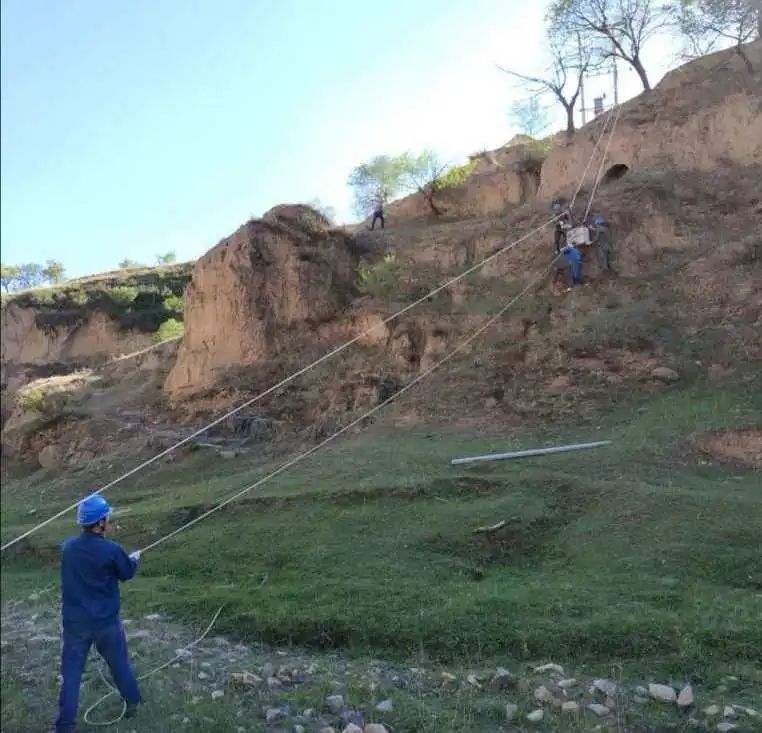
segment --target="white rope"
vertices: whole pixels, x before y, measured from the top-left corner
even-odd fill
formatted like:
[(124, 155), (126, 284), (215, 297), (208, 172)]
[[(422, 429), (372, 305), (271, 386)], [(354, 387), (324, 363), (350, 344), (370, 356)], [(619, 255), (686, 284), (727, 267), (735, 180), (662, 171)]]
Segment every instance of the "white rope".
[[(111, 689), (86, 710), (83, 717), (84, 722), (91, 726), (106, 727), (114, 724), (122, 720), (127, 708), (127, 703), (123, 699), (122, 710), (120, 715), (112, 720), (104, 722), (89, 721), (89, 716), (92, 711), (113, 695), (119, 692), (106, 678), (99, 664), (98, 670), (102, 680)], [(216, 612), (206, 629), (198, 638), (186, 646), (179, 650), (182, 652), (189, 650), (201, 642), (208, 634), (211, 630), (220, 614), (223, 609), (222, 605)], [(173, 663), (183, 657), (183, 654), (176, 654), (173, 658), (148, 672), (138, 677), (138, 681), (146, 679), (168, 667)]]
[[(100, 494), (162, 458), (238, 412), (248, 407), (293, 381), (322, 363), (342, 352), (379, 328), (398, 318), (427, 300), (453, 285), (535, 234), (559, 217), (554, 216), (524, 235), (468, 268), (464, 271), (380, 322), (375, 324), (343, 344), (337, 347), (226, 413), (101, 487), (89, 494), (94, 495)], [(5, 550), (51, 523), (78, 506), (77, 501), (1, 546), (0, 551)]]
[(216, 512), (307, 458), (352, 428), (373, 415), (404, 394), (429, 375), (459, 353), (490, 327), (511, 307), (551, 270), (561, 255), (556, 255), (549, 266), (536, 277), (520, 292), (479, 328), (436, 363), (419, 374), (396, 393), (366, 412), (311, 448), (282, 464), (270, 473), (250, 485), (245, 487), (200, 515), (182, 525), (163, 537), (149, 544), (139, 551), (143, 553), (154, 548)]
[(599, 186), (603, 176), (603, 172), (608, 155), (611, 143), (612, 142), (622, 107), (622, 105), (618, 105), (615, 117), (599, 167), (593, 187), (587, 205), (583, 221), (587, 220), (590, 211)]
[(570, 213), (584, 184), (593, 161), (602, 139), (606, 133), (606, 129), (610, 120), (613, 108), (610, 108), (607, 112), (602, 124), (600, 133), (597, 138), (588, 160), (587, 164), (581, 176), (568, 208), (569, 208)]
[[(413, 302), (302, 368), (179, 441), (94, 491), (89, 495), (98, 495), (160, 459), (240, 411), (253, 404), (311, 370), (320, 364), (345, 350), (380, 327), (384, 326), (439, 293), (448, 288), (529, 238), (561, 217), (557, 215), (550, 218), (529, 232), (493, 253)], [(78, 506), (79, 500), (1, 546), (0, 551), (5, 550), (61, 517)], [(574, 203), (583, 185), (595, 154), (606, 131), (606, 127), (612, 111), (610, 109), (573, 197), (570, 209)]]

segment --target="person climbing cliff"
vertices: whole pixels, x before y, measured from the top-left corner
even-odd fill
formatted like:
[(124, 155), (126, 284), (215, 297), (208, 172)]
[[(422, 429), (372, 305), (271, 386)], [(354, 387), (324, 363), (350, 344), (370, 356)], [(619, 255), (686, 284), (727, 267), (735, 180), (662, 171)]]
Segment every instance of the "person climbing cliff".
[(567, 244), (561, 251), (565, 257), (569, 270), (569, 283), (570, 287), (583, 283), (583, 265), (582, 256), (579, 250), (573, 244)]
[(375, 229), (376, 220), (380, 220), (381, 228), (383, 230), (385, 225), (384, 214), (384, 206), (381, 198), (376, 205), (374, 209), (372, 217), (371, 230)]

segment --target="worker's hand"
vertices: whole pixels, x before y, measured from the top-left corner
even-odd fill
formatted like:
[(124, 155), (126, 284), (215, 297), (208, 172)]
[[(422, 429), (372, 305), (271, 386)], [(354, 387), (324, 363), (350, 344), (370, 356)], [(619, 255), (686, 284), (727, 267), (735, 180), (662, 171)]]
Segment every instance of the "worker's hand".
[(131, 553), (130, 553), (129, 557), (137, 562), (139, 561), (141, 556), (141, 552), (138, 550)]

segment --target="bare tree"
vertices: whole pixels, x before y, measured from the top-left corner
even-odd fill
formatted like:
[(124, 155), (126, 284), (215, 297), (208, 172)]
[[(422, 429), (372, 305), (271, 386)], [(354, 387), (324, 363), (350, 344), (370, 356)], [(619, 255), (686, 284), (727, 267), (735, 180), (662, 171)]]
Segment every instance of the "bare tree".
[(701, 56), (713, 50), (722, 42), (731, 41), (737, 53), (743, 60), (750, 73), (754, 73), (754, 68), (744, 50), (743, 45), (759, 35), (761, 30), (762, 14), (756, 0), (681, 0), (678, 7), (680, 28), (688, 43), (687, 55), (691, 57)]
[(601, 62), (613, 57), (622, 59), (634, 68), (640, 78), (645, 90), (651, 90), (651, 85), (642, 58), (642, 50), (647, 41), (660, 31), (668, 28), (674, 21), (673, 7), (664, 0), (585, 0), (554, 0), (548, 15), (551, 26), (557, 33), (570, 38), (577, 34), (592, 52), (595, 59)]
[(547, 108), (541, 105), (538, 96), (534, 95), (513, 104), (511, 108), (510, 115), (513, 121), (522, 133), (534, 138), (545, 130), (549, 124)]
[(582, 88), (583, 78), (591, 63), (590, 53), (584, 50), (575, 56), (569, 53), (562, 41), (551, 38), (552, 63), (543, 76), (533, 76), (520, 73), (503, 67), (498, 67), (504, 72), (520, 80), (534, 96), (551, 93), (563, 107), (566, 113), (567, 121), (566, 133), (569, 137), (575, 132), (574, 111)]

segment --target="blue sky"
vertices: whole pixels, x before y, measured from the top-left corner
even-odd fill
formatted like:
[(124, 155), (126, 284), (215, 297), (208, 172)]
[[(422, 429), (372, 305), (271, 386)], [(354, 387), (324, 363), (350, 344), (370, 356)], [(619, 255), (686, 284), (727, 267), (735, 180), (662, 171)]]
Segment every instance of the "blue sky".
[[(319, 200), (336, 208), (340, 220), (351, 220), (351, 199), (345, 181), (352, 167), (377, 154), (434, 148), (445, 160), (462, 161), (469, 152), (501, 145), (515, 133), (506, 111), (522, 94), (494, 65), (499, 64), (538, 72), (542, 67), (542, 18), (546, 3), (505, 0), (386, 0), (381, 4), (352, 0), (132, 0), (125, 2), (94, 0), (2, 0), (2, 257), (4, 262), (62, 260), (70, 276), (111, 269), (124, 257), (151, 263), (156, 253), (174, 249), (182, 260), (197, 257), (252, 215), (258, 216), (277, 203)], [(638, 91), (632, 73), (622, 70), (625, 95)], [(667, 61), (662, 48), (655, 65), (661, 72)]]

